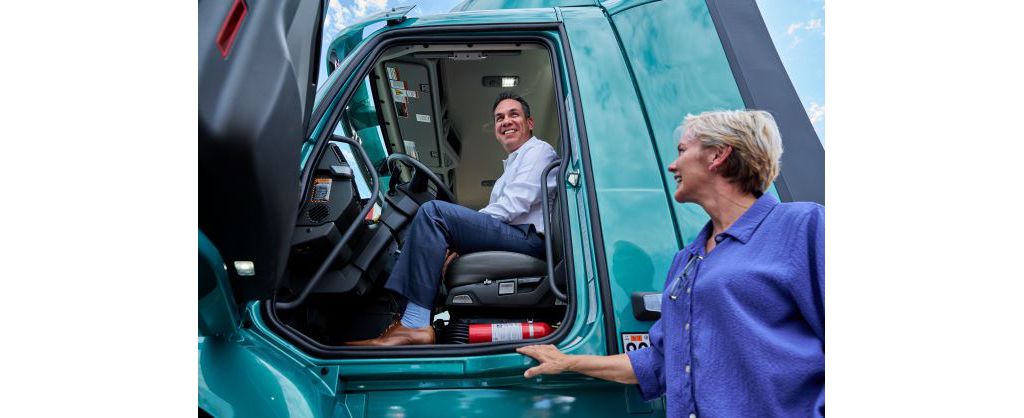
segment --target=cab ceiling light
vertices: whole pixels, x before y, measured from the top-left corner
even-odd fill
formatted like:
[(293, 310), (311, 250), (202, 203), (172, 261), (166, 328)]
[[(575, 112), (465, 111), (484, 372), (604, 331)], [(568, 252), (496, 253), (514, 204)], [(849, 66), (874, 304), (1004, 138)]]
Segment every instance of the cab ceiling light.
[(482, 85), (486, 87), (493, 87), (508, 88), (518, 86), (519, 76), (486, 76), (482, 78)]
[(234, 266), (236, 271), (239, 276), (254, 276), (255, 272), (254, 263), (251, 261), (235, 261)]

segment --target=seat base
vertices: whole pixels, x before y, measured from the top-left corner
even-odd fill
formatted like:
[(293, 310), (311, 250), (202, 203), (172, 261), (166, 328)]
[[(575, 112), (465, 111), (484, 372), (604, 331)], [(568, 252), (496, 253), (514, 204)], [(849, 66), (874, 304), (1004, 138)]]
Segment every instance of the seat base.
[(512, 278), (497, 280), (486, 279), (479, 283), (475, 283), (459, 286), (448, 290), (444, 305), (451, 307), (500, 307), (504, 309), (509, 308), (542, 308), (554, 306), (554, 298), (550, 291), (550, 281), (544, 276)]

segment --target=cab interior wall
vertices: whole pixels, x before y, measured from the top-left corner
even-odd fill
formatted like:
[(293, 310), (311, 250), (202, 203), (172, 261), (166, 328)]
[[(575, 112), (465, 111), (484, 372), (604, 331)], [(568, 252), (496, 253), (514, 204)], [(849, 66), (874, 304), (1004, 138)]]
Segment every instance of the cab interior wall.
[[(482, 60), (462, 61), (432, 58), (418, 58), (412, 53), (392, 58), (435, 66), (438, 84), (443, 88), (443, 104), (450, 116), (451, 126), (461, 141), (459, 164), (454, 168), (457, 180), (453, 189), (461, 205), (476, 209), (486, 206), (491, 186), (486, 183), (499, 177), (505, 153), (494, 137), (493, 117), (490, 112), (493, 100), (503, 89), (483, 86), (480, 79), (486, 75), (514, 75), (519, 77), (519, 85), (510, 90), (525, 97), (531, 106), (531, 112), (536, 122), (535, 135), (560, 150), (563, 125), (559, 117), (562, 113), (556, 98), (559, 83), (552, 77), (551, 52), (544, 46), (532, 44), (530, 48), (519, 49), (519, 55), (495, 55)], [(270, 323), (283, 318), (290, 334), (298, 333), (306, 343), (323, 350), (346, 350), (338, 344), (356, 335), (363, 338), (374, 332), (373, 325), (400, 310), (400, 304), (384, 292), (373, 292), (363, 296), (348, 294), (318, 294), (311, 298), (306, 309), (292, 312), (273, 312)], [(482, 44), (474, 47), (463, 46), (447, 48), (452, 49), (487, 51), (495, 46)], [(382, 130), (389, 145), (395, 142), (389, 133)], [(444, 45), (430, 45), (434, 51), (445, 51)], [(381, 105), (380, 112), (393, 111), (393, 107)], [(371, 70), (379, 75), (378, 58)], [(476, 346), (486, 350), (494, 344)], [(563, 210), (553, 216), (565, 217)], [(364, 320), (372, 325), (355, 324)], [(380, 101), (379, 95), (374, 93), (374, 99)], [(384, 285), (378, 281), (374, 288)], [(572, 295), (574, 289), (565, 289)]]
[[(388, 49), (375, 67), (375, 73), (378, 83), (375, 92), (380, 102), (389, 102), (387, 63), (414, 64), (423, 66), (437, 73), (439, 106), (432, 109), (434, 119), (446, 119), (459, 142), (458, 154), (450, 157), (456, 163), (451, 167), (439, 168), (435, 171), (446, 179), (462, 205), (477, 210), (487, 205), (493, 181), (502, 174), (501, 162), (507, 155), (495, 139), (493, 117), (491, 111), (495, 98), (504, 91), (510, 91), (524, 97), (529, 104), (535, 121), (534, 135), (559, 149), (561, 135), (550, 54), (546, 48), (536, 43), (515, 44), (470, 44), (402, 46)], [(398, 128), (399, 119), (389, 105), (384, 106), (385, 133), (391, 150), (411, 153), (404, 145), (409, 136)], [(483, 86), (482, 79), (486, 76), (517, 76), (519, 84), (513, 88), (490, 87)], [(476, 60), (456, 60), (436, 57), (440, 54), (478, 52), (487, 58)], [(439, 140), (439, 148), (446, 148), (444, 134)], [(441, 152), (450, 152), (450, 147)]]
[(493, 116), (491, 111), (494, 100), (503, 88), (481, 87), (481, 77), (487, 75), (513, 75), (519, 77), (519, 85), (508, 90), (523, 96), (529, 104), (535, 122), (534, 135), (559, 149), (560, 132), (554, 92), (551, 67), (547, 51), (540, 49), (526, 49), (518, 56), (498, 56), (476, 61), (447, 61), (442, 64), (444, 82), (448, 89), (448, 104), (450, 113), (460, 117), (453, 119), (456, 130), (461, 134), (463, 154), (474, 158), (463, 158), (457, 173), (458, 179), (455, 191), (462, 205), (475, 209), (480, 209), (487, 205), (491, 189), (479, 187), (483, 182), (496, 179), (501, 175), (502, 167), (500, 163), (507, 155), (495, 139)]

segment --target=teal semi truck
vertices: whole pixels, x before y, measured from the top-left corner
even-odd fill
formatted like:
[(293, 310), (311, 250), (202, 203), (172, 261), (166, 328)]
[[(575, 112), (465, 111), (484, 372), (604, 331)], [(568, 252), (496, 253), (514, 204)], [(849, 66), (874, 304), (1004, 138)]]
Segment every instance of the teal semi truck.
[[(784, 69), (753, 0), (600, 1), (596, 0), (465, 1), (446, 14), (409, 18), (410, 6), (391, 9), (348, 27), (330, 44), (320, 43), (326, 0), (205, 0), (199, 3), (199, 363), (198, 406), (201, 417), (418, 417), (665, 416), (663, 401), (643, 402), (636, 388), (571, 374), (524, 379), (522, 373), (536, 362), (514, 351), (525, 344), (555, 344), (565, 353), (607, 355), (645, 347), (650, 326), (659, 317), (658, 296), (674, 254), (693, 239), (708, 218), (698, 206), (672, 202), (673, 180), (665, 168), (675, 156), (674, 130), (686, 114), (716, 109), (756, 108), (771, 111), (780, 125), (785, 147), (781, 174), (771, 190), (783, 200), (824, 201), (824, 153)], [(494, 138), (490, 104), (505, 89), (521, 94), (531, 104), (536, 136), (552, 144), (560, 159), (548, 168), (559, 184), (545, 195), (546, 259), (499, 253), (460, 257), (443, 278), (434, 317), (438, 340), (433, 346), (349, 347), (344, 342), (377, 336), (391, 321), (400, 304), (383, 287), (417, 207), (437, 198), (477, 209), (484, 207), (505, 155)], [(330, 73), (321, 84), (319, 70)]]

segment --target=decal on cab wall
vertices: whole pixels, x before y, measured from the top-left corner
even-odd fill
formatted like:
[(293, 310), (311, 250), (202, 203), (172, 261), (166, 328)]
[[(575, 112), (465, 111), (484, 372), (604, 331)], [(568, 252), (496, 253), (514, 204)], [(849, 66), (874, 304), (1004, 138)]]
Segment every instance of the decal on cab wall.
[(622, 338), (624, 350), (627, 352), (649, 347), (650, 345), (650, 338), (648, 333), (623, 333)]

